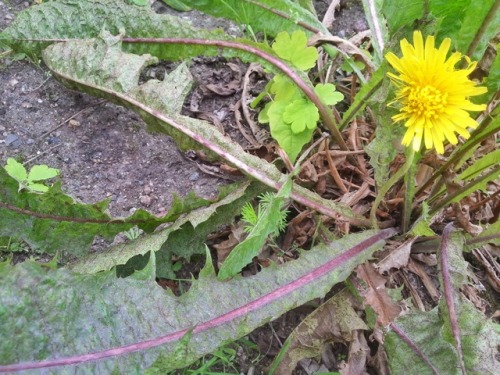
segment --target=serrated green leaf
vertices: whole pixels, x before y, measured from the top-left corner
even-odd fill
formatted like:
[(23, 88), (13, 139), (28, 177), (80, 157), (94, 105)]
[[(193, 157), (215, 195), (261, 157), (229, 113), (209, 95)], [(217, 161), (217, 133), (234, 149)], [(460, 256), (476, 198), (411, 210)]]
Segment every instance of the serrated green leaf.
[(35, 181), (39, 181), (49, 179), (56, 177), (59, 173), (59, 169), (51, 168), (46, 165), (36, 165), (31, 168), (27, 178), (28, 182)]
[(275, 194), (269, 195), (269, 201), (261, 211), (259, 209), (258, 220), (251, 229), (247, 237), (234, 248), (223, 263), (219, 271), (218, 280), (225, 280), (237, 274), (257, 255), (268, 238), (272, 234), (277, 235), (279, 232), (279, 227), (282, 220), (282, 211), (284, 202), (290, 196), (292, 185), (292, 179), (290, 175), (283, 184), (281, 189)]
[(299, 99), (294, 101), (287, 105), (283, 114), (283, 120), (291, 126), (291, 129), (294, 134), (298, 134), (304, 132), (304, 130), (313, 130), (316, 128), (319, 117), (318, 109), (313, 103), (306, 99)]
[[(498, 3), (494, 0), (484, 0), (479, 2), (474, 0), (469, 0), (464, 5), (463, 9), (450, 13), (449, 19), (454, 19), (458, 18), (461, 22), (455, 23), (456, 27), (450, 35), (456, 44), (456, 49), (463, 53), (468, 53), (471, 45), (478, 33), (482, 33), (475, 48), (469, 57), (473, 60), (478, 61), (482, 58), (484, 52), (488, 44), (495, 36), (498, 32), (498, 26), (500, 22), (500, 15), (498, 11)], [(451, 5), (442, 0), (443, 8)], [(489, 25), (484, 23), (489, 21)], [(453, 2), (454, 5), (459, 2)]]
[(314, 130), (306, 128), (303, 132), (297, 134), (293, 132), (291, 126), (282, 119), (288, 103), (279, 101), (275, 101), (269, 108), (268, 113), (270, 124), (271, 135), (286, 152), (292, 162), (295, 161), (303, 146), (311, 140)]
[(370, 163), (374, 168), (374, 175), (377, 186), (381, 187), (388, 180), (390, 175), (389, 171), (390, 165), (398, 152), (398, 145), (400, 145), (404, 132), (405, 127), (394, 125), (390, 114), (385, 108), (385, 104), (374, 106), (374, 111), (377, 122), (377, 126), (375, 132), (375, 138), (364, 148), (370, 158)]
[[(409, 375), (434, 374), (463, 374), (461, 367), (461, 359), (462, 355), (466, 373), (475, 374), (496, 374), (499, 369), (499, 364), (495, 357), (500, 340), (500, 335), (497, 329), (498, 325), (494, 324), (475, 308), (472, 303), (464, 298), (459, 290), (468, 280), (468, 265), (462, 254), (464, 241), (458, 232), (447, 238), (446, 249), (441, 248), (440, 256), (444, 250), (448, 256), (448, 261), (443, 266), (449, 274), (446, 283), (453, 288), (451, 297), (454, 308), (453, 314), (445, 297), (441, 297), (439, 306), (428, 312), (414, 312), (397, 318), (392, 332), (388, 333), (385, 338), (385, 346), (389, 359), (389, 363), (393, 373), (404, 373)], [(457, 349), (452, 326), (452, 316), (456, 318), (457, 330), (460, 337), (461, 347)], [(422, 355), (427, 358), (428, 364), (421, 359)], [(414, 353), (417, 349), (420, 353), (420, 357)], [(402, 340), (401, 331), (407, 338)], [(415, 346), (410, 348), (408, 340)], [(434, 372), (430, 366), (434, 366)]]
[(79, 257), (85, 255), (89, 249), (96, 234), (110, 240), (118, 233), (127, 230), (136, 225), (147, 232), (151, 232), (161, 223), (173, 221), (183, 213), (189, 212), (194, 208), (206, 205), (211, 202), (189, 194), (184, 200), (177, 199), (169, 212), (162, 218), (157, 217), (143, 210), (139, 210), (131, 216), (125, 219), (115, 219), (106, 214), (107, 201), (87, 205), (76, 202), (70, 197), (63, 193), (58, 182), (46, 191), (47, 187), (41, 184), (28, 184), (29, 189), (46, 193), (42, 195), (35, 194), (25, 191), (18, 191), (18, 183), (4, 169), (0, 167), (0, 185), (2, 189), (0, 193), (0, 236), (9, 236), (24, 241), (30, 245), (31, 249), (54, 254), (59, 251), (65, 251)]
[[(79, 275), (64, 269), (50, 270), (29, 261), (15, 267), (0, 263), (0, 338), (0, 372), (8, 371), (6, 365), (29, 361), (38, 361), (99, 352), (136, 343), (154, 342), (155, 346), (117, 356), (116, 351), (111, 356), (97, 361), (47, 369), (53, 373), (144, 373), (160, 359), (164, 372), (188, 365), (200, 356), (212, 352), (220, 345), (246, 335), (257, 327), (293, 308), (315, 298), (322, 297), (337, 283), (348, 277), (356, 265), (369, 259), (375, 251), (381, 248), (382, 240), (394, 234), (394, 229), (380, 232), (370, 231), (349, 235), (328, 245), (319, 245), (302, 255), (301, 259), (265, 269), (254, 277), (238, 277), (226, 282), (219, 282), (215, 276), (209, 252), (205, 266), (198, 280), (194, 280), (189, 291), (179, 298), (162, 289), (152, 280), (135, 280), (131, 278), (116, 278), (113, 271), (99, 273), (95, 275)], [(323, 277), (305, 277), (315, 270)], [(231, 319), (219, 319), (227, 313), (233, 314)], [(160, 343), (158, 338), (172, 337)], [(184, 335), (185, 341), (178, 342)]]
[(318, 58), (318, 51), (313, 47), (307, 47), (307, 36), (302, 30), (296, 30), (291, 35), (285, 31), (278, 33), (274, 42), (272, 45), (272, 49), (277, 53), (279, 57), (291, 63), (299, 69), (305, 71), (310, 69), (315, 66), (315, 64)]
[(8, 158), (7, 163), (5, 167), (5, 171), (12, 177), (15, 179), (20, 183), (24, 183), (27, 179), (27, 172), (23, 165), (12, 158)]
[(344, 96), (342, 93), (338, 92), (333, 84), (328, 83), (326, 84), (317, 84), (314, 88), (315, 93), (316, 93), (324, 105), (334, 105), (343, 100)]

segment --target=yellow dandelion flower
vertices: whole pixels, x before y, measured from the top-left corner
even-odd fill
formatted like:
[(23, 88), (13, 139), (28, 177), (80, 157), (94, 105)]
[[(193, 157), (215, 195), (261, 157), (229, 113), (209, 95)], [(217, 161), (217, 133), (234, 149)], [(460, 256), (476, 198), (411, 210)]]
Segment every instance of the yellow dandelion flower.
[(488, 90), (484, 87), (479, 87), (467, 77), (475, 68), (477, 64), (465, 56), (468, 66), (464, 69), (455, 69), (455, 65), (462, 60), (462, 54), (458, 52), (453, 53), (447, 60), (447, 54), (451, 45), (451, 41), (448, 37), (442, 42), (439, 48), (435, 48), (435, 38), (429, 35), (424, 43), (421, 31), (415, 31), (413, 35), (413, 46), (404, 38), (400, 43), (403, 56), (399, 59), (394, 53), (388, 53), (385, 58), (400, 74), (387, 73), (397, 89), (395, 102), (401, 103), (400, 113), (391, 118), (396, 122), (404, 120), (407, 130), (402, 141), (403, 145), (408, 146), (412, 144), (414, 150), (419, 152), (423, 138), (426, 149), (435, 148), (438, 153), (444, 153), (443, 141), (447, 140), (454, 145), (458, 143), (455, 132), (467, 139), (470, 135), (467, 128), (475, 128), (479, 125), (472, 119), (467, 111), (482, 111), (487, 106), (474, 104), (468, 100), (469, 97), (483, 94)]

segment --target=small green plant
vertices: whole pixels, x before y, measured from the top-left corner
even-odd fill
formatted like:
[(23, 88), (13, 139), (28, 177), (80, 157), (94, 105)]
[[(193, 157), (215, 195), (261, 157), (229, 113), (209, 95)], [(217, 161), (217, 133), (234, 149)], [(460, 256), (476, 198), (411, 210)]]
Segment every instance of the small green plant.
[(139, 238), (141, 234), (141, 231), (136, 225), (128, 230), (123, 232), (125, 236), (128, 240), (133, 241)]
[[(269, 83), (263, 93), (252, 104), (252, 108), (257, 105), (263, 96), (268, 96), (270, 100), (259, 114), (258, 121), (263, 124), (269, 123), (272, 136), (285, 151), (292, 162), (295, 161), (303, 146), (311, 140), (320, 118), (317, 106), (288, 78), (283, 74), (277, 74)], [(318, 56), (317, 50), (313, 47), (308, 47), (306, 34), (301, 29), (290, 34), (286, 32), (280, 32), (271, 46), (278, 56), (305, 73), (315, 66)], [(314, 91), (324, 105), (334, 105), (344, 99), (343, 94), (338, 92), (333, 84), (328, 83), (324, 84), (318, 84), (314, 87)]]
[(19, 191), (25, 189), (32, 192), (41, 193), (47, 192), (49, 188), (40, 182), (46, 180), (56, 177), (59, 173), (58, 169), (48, 167), (47, 165), (34, 165), (28, 173), (24, 166), (13, 158), (9, 158), (5, 167), (5, 169), (9, 175), (18, 181), (19, 185)]
[[(268, 210), (272, 202), (275, 198), (275, 194), (267, 192), (259, 196), (260, 202), (256, 210), (250, 202), (247, 202), (242, 209), (242, 220), (248, 224), (244, 226), (245, 232), (250, 233), (252, 230), (262, 218), (266, 210)], [(286, 228), (287, 222), (286, 217), (287, 219), (288, 210), (282, 210), (276, 224), (275, 229), (272, 235), (276, 236), (282, 231)]]

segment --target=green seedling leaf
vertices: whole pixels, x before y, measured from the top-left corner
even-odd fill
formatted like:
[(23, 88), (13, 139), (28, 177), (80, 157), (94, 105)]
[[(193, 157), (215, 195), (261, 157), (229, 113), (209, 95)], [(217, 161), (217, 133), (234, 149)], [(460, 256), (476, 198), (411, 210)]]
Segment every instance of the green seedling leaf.
[(38, 183), (28, 183), (26, 187), (31, 191), (37, 192), (44, 193), (48, 192), (49, 188), (46, 186), (42, 184)]
[(343, 100), (344, 96), (342, 93), (338, 92), (333, 84), (328, 83), (326, 84), (319, 84), (315, 86), (314, 90), (324, 105), (334, 105)]
[(208, 251), (206, 263), (197, 280), (193, 281), (190, 290), (179, 298), (159, 287), (154, 280), (136, 280), (132, 278), (116, 278), (114, 270), (93, 275), (80, 275), (65, 269), (48, 269), (29, 261), (15, 266), (0, 262), (0, 304), (1, 308), (0, 331), (0, 373), (31, 368), (36, 372), (41, 360), (49, 361), (42, 364), (51, 368), (37, 372), (111, 374), (147, 373), (150, 367), (161, 364), (163, 372), (187, 366), (199, 357), (216, 350), (219, 346), (244, 336), (259, 326), (295, 307), (315, 298), (323, 297), (334, 285), (348, 277), (356, 265), (369, 259), (375, 251), (380, 249), (384, 240), (397, 232), (392, 229), (381, 231), (367, 231), (349, 235), (328, 245), (318, 245), (302, 255), (301, 259), (265, 269), (253, 277), (237, 277), (225, 282), (218, 281)]
[(54, 168), (51, 168), (46, 165), (36, 165), (31, 168), (31, 169), (27, 177), (28, 182), (35, 181), (39, 181), (53, 178), (59, 175), (59, 170)]
[(291, 102), (293, 100), (302, 98), (302, 93), (292, 81), (282, 74), (278, 74), (273, 77), (272, 83), (270, 87), (270, 93), (275, 95), (274, 98), (275, 101)]
[(291, 35), (284, 31), (279, 33), (276, 37), (275, 41), (272, 46), (272, 49), (283, 59), (290, 62), (299, 69), (305, 71), (311, 69), (315, 65), (318, 58), (318, 51), (313, 47), (307, 47), (307, 36), (302, 30), (296, 30)]
[(318, 110), (314, 104), (306, 99), (300, 99), (294, 101), (286, 106), (285, 110), (283, 113), (283, 120), (288, 124), (290, 124), (292, 132), (296, 134), (304, 132), (306, 129), (311, 130), (315, 130), (319, 116)]
[(266, 196), (267, 201), (265, 205), (261, 205), (255, 225), (253, 225), (247, 237), (233, 249), (222, 265), (218, 275), (218, 280), (225, 280), (239, 273), (260, 251), (262, 247), (271, 234), (275, 236), (279, 233), (283, 220), (283, 205), (291, 193), (292, 181), (290, 175), (279, 191), (275, 194)]
[(5, 167), (5, 170), (8, 174), (19, 182), (19, 190), (20, 190), (25, 186), (22, 184), (25, 184), (27, 179), (27, 172), (23, 165), (12, 158), (8, 158), (7, 163)]
[(292, 162), (294, 162), (305, 144), (307, 144), (311, 139), (314, 131), (306, 127), (304, 131), (298, 134), (293, 132), (291, 126), (282, 119), (288, 103), (277, 101), (272, 104), (269, 109), (268, 112), (271, 135), (277, 140), (279, 145), (283, 148)]

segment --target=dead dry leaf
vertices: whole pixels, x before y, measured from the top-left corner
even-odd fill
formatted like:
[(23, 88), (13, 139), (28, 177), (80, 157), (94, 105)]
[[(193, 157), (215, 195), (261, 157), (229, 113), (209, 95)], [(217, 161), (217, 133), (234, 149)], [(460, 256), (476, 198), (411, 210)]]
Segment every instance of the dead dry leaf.
[(381, 274), (387, 273), (391, 268), (399, 269), (402, 267), (407, 265), (410, 257), (411, 248), (416, 239), (416, 236), (406, 241), (397, 248), (390, 252), (390, 254), (379, 262), (375, 266)]
[(401, 307), (391, 299), (387, 292), (385, 285), (386, 279), (378, 273), (372, 264), (368, 263), (363, 264), (358, 266), (356, 270), (358, 278), (362, 279), (366, 285), (366, 289), (360, 292), (364, 296), (366, 303), (378, 314), (377, 323), (385, 327), (401, 314)]
[(358, 333), (368, 329), (365, 323), (358, 316), (354, 310), (349, 299), (349, 292), (343, 291), (331, 298), (319, 307), (298, 325), (287, 340), (284, 346), (286, 350), (284, 354), (280, 353), (281, 360), (275, 370), (275, 375), (286, 375), (291, 374), (299, 361), (305, 358), (311, 358), (321, 354), (325, 343), (333, 341), (347, 343), (358, 336)]
[(344, 367), (339, 369), (340, 375), (369, 375), (366, 369), (367, 359), (370, 353), (370, 348), (369, 348), (363, 331), (356, 331), (354, 335), (351, 343), (349, 349), (348, 360)]

